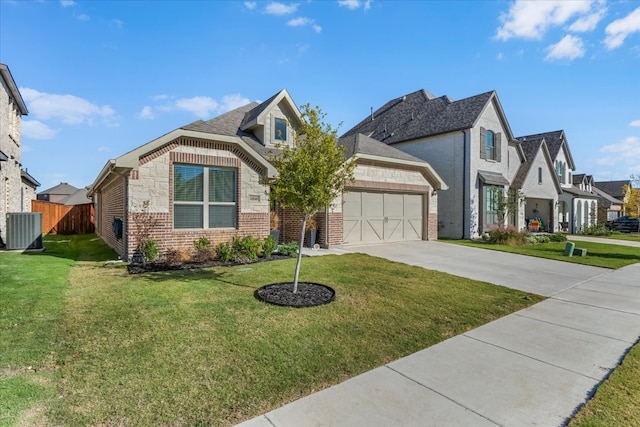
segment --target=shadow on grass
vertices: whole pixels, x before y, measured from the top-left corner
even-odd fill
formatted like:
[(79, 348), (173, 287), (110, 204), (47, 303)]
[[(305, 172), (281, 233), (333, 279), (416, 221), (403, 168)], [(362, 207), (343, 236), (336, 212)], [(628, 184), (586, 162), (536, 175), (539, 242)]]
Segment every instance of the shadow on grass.
[(155, 282), (165, 282), (170, 281), (191, 282), (209, 280), (223, 283), (234, 286), (253, 289), (253, 286), (243, 284), (227, 279), (231, 275), (227, 272), (223, 271), (218, 271), (210, 267), (208, 268), (199, 268), (179, 270), (172, 270), (149, 272), (137, 274), (136, 276)]

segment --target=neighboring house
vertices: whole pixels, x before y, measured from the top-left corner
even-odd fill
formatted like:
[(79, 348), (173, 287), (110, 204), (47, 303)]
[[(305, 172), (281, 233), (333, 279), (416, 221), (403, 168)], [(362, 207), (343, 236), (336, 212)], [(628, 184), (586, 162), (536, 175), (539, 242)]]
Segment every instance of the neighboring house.
[(574, 233), (580, 230), (584, 225), (584, 217), (583, 213), (585, 200), (589, 204), (593, 198), (593, 194), (584, 191), (573, 185), (573, 174), (576, 168), (564, 130), (557, 130), (548, 132), (518, 137), (518, 140), (522, 142), (544, 140), (549, 152), (553, 165), (557, 179), (560, 185), (561, 190), (558, 195), (557, 205), (554, 210), (554, 214), (556, 218), (555, 222), (557, 226), (553, 231), (562, 231)]
[(531, 231), (538, 231), (555, 232), (564, 229), (566, 225), (557, 220), (558, 214), (559, 196), (562, 192), (560, 181), (544, 137), (528, 138), (519, 138), (525, 159), (512, 183), (513, 187), (519, 189), (521, 194), (526, 195), (524, 211), (527, 228)]
[(7, 213), (30, 212), (31, 200), (35, 198), (35, 188), (41, 184), (22, 168), (21, 152), (22, 148), (21, 139), (21, 117), (28, 114), (28, 110), (9, 69), (6, 65), (0, 63), (0, 247), (3, 243), (7, 236), (6, 223)]
[(591, 175), (579, 174), (573, 174), (573, 187), (564, 191), (573, 196), (571, 208), (572, 210), (572, 223), (569, 232), (574, 233), (579, 232), (590, 226), (597, 224), (598, 203), (599, 195), (593, 191), (593, 178)]
[[(61, 183), (50, 188), (42, 191), (37, 194), (37, 200), (48, 201), (48, 202), (64, 204), (64, 200), (70, 198), (68, 197), (80, 190), (76, 187), (65, 182), (61, 182)], [(86, 196), (86, 188), (84, 191)], [(89, 203), (91, 202), (89, 199)]]
[[(205, 235), (213, 244), (231, 240), (235, 235), (263, 238), (269, 234), (271, 204), (268, 181), (277, 178), (277, 172), (269, 162), (277, 144), (292, 144), (302, 119), (300, 112), (285, 89), (262, 103), (254, 102), (207, 121), (198, 121), (174, 130), (107, 163), (89, 189), (88, 195), (94, 199), (96, 232), (125, 259), (129, 259), (137, 247), (136, 236), (145, 225), (152, 224), (149, 237), (156, 240), (161, 250), (192, 248), (195, 240)], [(446, 189), (446, 185), (427, 163), (404, 154), (370, 138), (356, 136), (341, 141), (351, 159), (356, 161), (356, 181), (345, 196), (344, 208), (341, 201), (315, 217), (319, 225), (319, 242), (326, 246), (342, 245), (347, 235), (349, 242), (371, 241), (376, 231), (380, 233), (381, 240), (416, 239), (434, 239), (437, 216), (437, 190)], [(280, 240), (297, 240), (299, 228), (290, 211), (279, 215), (284, 224)], [(408, 213), (394, 211), (399, 201), (392, 198), (402, 195)], [(355, 222), (373, 220), (374, 232)], [(379, 222), (386, 223), (393, 222), (402, 232), (379, 226)]]
[(593, 188), (596, 193), (601, 196), (601, 200), (606, 210), (603, 209), (603, 215), (599, 217), (599, 221), (608, 221), (616, 219), (621, 216), (629, 214), (625, 209), (625, 205), (629, 199), (632, 186), (630, 180), (619, 180), (615, 181), (596, 181)]
[[(500, 225), (496, 191), (507, 193), (525, 158), (519, 142), (515, 140), (495, 90), (456, 101), (446, 96), (436, 97), (423, 89), (389, 101), (344, 134), (344, 138), (360, 133), (428, 162), (450, 188), (438, 196), (438, 236), (452, 238), (471, 238)], [(505, 221), (519, 229), (525, 228), (525, 215), (520, 205), (516, 212), (509, 212)]]

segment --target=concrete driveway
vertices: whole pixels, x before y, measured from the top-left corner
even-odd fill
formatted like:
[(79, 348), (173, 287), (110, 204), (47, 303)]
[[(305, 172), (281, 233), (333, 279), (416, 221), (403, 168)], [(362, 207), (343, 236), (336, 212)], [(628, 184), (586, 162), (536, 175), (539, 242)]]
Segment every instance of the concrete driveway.
[(525, 309), (301, 399), (241, 424), (242, 427), (337, 426), (562, 426), (592, 394), (599, 383), (613, 370), (640, 335), (640, 263), (614, 271), (460, 246), (441, 242), (414, 242), (360, 247), (347, 249), (411, 264), (550, 296), (547, 300)]
[(546, 296), (550, 296), (568, 289), (590, 279), (612, 271), (608, 269), (593, 267), (502, 252), (475, 248), (439, 241), (414, 241), (388, 244), (381, 244), (349, 247), (345, 251), (363, 253), (429, 269), (445, 272), (459, 276), (487, 282)]

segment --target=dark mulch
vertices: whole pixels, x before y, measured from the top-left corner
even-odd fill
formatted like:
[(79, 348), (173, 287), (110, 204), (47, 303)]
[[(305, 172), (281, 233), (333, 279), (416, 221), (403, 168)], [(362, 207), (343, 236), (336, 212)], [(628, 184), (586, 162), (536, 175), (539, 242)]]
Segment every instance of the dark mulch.
[(224, 262), (213, 260), (198, 262), (189, 262), (178, 264), (171, 264), (163, 262), (156, 262), (143, 264), (141, 263), (132, 263), (128, 264), (127, 269), (129, 274), (137, 274), (149, 272), (171, 271), (188, 270), (198, 269), (210, 267), (233, 266), (251, 264), (261, 262), (280, 260), (291, 258), (291, 256), (286, 256), (277, 254), (273, 254), (271, 257), (265, 258), (260, 258), (256, 260), (245, 260), (230, 262)]
[(293, 293), (293, 282), (286, 282), (284, 283), (276, 283), (263, 286), (256, 290), (256, 297), (261, 300), (275, 305), (295, 307), (308, 307), (321, 305), (331, 303), (335, 298), (335, 291), (331, 288), (325, 285), (308, 282), (298, 282), (298, 289), (296, 293)]

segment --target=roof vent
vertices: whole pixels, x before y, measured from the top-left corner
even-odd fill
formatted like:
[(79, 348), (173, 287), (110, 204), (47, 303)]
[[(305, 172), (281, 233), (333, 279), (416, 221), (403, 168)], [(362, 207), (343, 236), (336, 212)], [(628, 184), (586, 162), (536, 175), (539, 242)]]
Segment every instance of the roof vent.
[(411, 120), (414, 120), (414, 112), (412, 112), (411, 115)]
[(372, 121), (374, 120), (373, 107), (371, 107), (371, 121)]
[(402, 99), (403, 102), (406, 101), (407, 97), (405, 94)]

